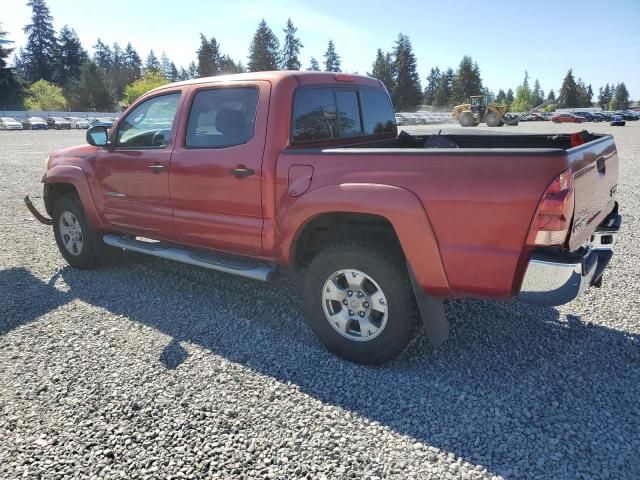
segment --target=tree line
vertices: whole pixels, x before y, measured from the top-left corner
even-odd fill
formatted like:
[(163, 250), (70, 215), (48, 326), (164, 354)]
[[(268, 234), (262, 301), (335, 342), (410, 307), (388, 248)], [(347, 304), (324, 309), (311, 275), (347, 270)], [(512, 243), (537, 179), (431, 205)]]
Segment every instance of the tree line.
[[(301, 70), (340, 72), (343, 66), (333, 39), (328, 40), (327, 47), (321, 59), (311, 58), (308, 66), (303, 67), (299, 56), (303, 46), (292, 20), (288, 19), (283, 31), (283, 43), (262, 18), (250, 43), (247, 66), (225, 54), (219, 41), (201, 34), (195, 60), (186, 67), (179, 67), (162, 51), (159, 56), (152, 50), (142, 59), (130, 42), (123, 47), (116, 43), (109, 45), (98, 39), (93, 46), (93, 55), (89, 55), (73, 29), (66, 25), (56, 34), (46, 0), (29, 0), (26, 4), (32, 8), (31, 22), (24, 27), (28, 43), (15, 54), (13, 67), (8, 67), (8, 59), (14, 49), (0, 46), (0, 109), (19, 109), (23, 106), (39, 110), (113, 110), (118, 104), (127, 105), (148, 90), (165, 83), (196, 78), (249, 71), (284, 70)], [(514, 89), (500, 89), (496, 95), (483, 85), (479, 65), (469, 56), (464, 56), (455, 70), (450, 67), (441, 70), (437, 65), (429, 70), (424, 90), (418, 72), (417, 61), (409, 36), (400, 33), (389, 53), (378, 49), (369, 75), (381, 80), (389, 91), (396, 111), (412, 111), (423, 105), (445, 110), (457, 104), (468, 102), (471, 95), (486, 94), (497, 103), (508, 105), (512, 111), (526, 111), (548, 100), (551, 108), (593, 106), (594, 90), (569, 70), (556, 97), (553, 89), (545, 96), (538, 79), (530, 86), (528, 71), (522, 83)], [(596, 103), (606, 109), (627, 109), (630, 103), (629, 95), (624, 82), (600, 87)], [(0, 37), (4, 34), (0, 23)]]

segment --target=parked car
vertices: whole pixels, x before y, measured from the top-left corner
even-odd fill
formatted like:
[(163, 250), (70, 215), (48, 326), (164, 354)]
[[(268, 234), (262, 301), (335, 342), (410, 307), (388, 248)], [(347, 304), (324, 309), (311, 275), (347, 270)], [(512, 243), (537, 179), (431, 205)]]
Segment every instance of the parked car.
[(66, 118), (70, 123), (72, 129), (88, 129), (91, 125), (87, 118), (74, 117), (66, 117)]
[(400, 115), (396, 114), (395, 115), (396, 124), (399, 126), (402, 126), (406, 124), (406, 121), (404, 117)]
[(545, 120), (543, 116), (540, 114), (535, 112), (528, 115), (524, 118), (521, 120), (526, 121), (541, 121)]
[(47, 120), (48, 127), (56, 130), (65, 129), (71, 129), (71, 125), (69, 121), (61, 117), (48, 117)]
[(614, 115), (610, 123), (611, 126), (625, 126), (626, 124), (624, 117), (621, 115)]
[(23, 128), (22, 124), (15, 119), (16, 118), (8, 117), (0, 117), (0, 129), (3, 130), (22, 130)]
[[(97, 125), (86, 131), (88, 144), (52, 152), (42, 181), (47, 219), (28, 203), (30, 210), (51, 226), (61, 254), (73, 268), (94, 268), (112, 247), (116, 255), (124, 249), (268, 282), (283, 268), (304, 268), (303, 305), (306, 321), (328, 349), (351, 361), (378, 364), (393, 359), (409, 345), (419, 321), (435, 346), (445, 340), (447, 327), (442, 298), (472, 296), (545, 305), (565, 304), (592, 285), (599, 286), (612, 254), (621, 221), (615, 197), (618, 174), (618, 158), (613, 136), (586, 133), (545, 135), (469, 134), (398, 135), (392, 104), (387, 92), (378, 80), (363, 76), (317, 72), (282, 71), (249, 73), (159, 86), (135, 101), (110, 129)], [(350, 107), (338, 116), (337, 100)]]
[(569, 113), (563, 113), (555, 115), (550, 119), (555, 123), (563, 123), (567, 122), (572, 123), (582, 123), (586, 120), (582, 117)]
[(592, 113), (593, 118), (592, 122), (597, 122), (610, 121), (610, 117), (609, 117), (604, 114), (600, 112), (596, 112)]
[(24, 129), (29, 130), (47, 130), (48, 128), (47, 122), (43, 118), (39, 117), (28, 117), (21, 122)]
[(581, 111), (574, 111), (576, 112), (571, 112), (575, 115), (583, 118), (586, 122), (590, 122), (593, 121), (593, 116), (591, 112)]
[(105, 126), (110, 129), (114, 122), (111, 118), (102, 117), (100, 118), (96, 118), (92, 121), (91, 126), (102, 125), (100, 126)]
[(637, 121), (638, 119), (638, 115), (637, 117), (636, 112), (628, 111), (619, 111), (615, 113), (622, 116), (624, 120), (629, 121)]

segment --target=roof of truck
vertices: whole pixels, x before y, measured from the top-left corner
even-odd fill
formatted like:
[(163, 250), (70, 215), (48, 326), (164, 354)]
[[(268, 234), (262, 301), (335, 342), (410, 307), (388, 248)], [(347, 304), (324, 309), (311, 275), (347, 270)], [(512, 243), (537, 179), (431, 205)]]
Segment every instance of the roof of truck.
[(158, 87), (152, 91), (162, 90), (164, 89), (206, 83), (221, 83), (243, 81), (251, 81), (264, 80), (276, 84), (287, 78), (293, 77), (301, 84), (326, 83), (349, 83), (368, 84), (372, 86), (382, 86), (380, 81), (372, 77), (354, 74), (339, 72), (297, 71), (264, 71), (206, 77), (171, 83)]

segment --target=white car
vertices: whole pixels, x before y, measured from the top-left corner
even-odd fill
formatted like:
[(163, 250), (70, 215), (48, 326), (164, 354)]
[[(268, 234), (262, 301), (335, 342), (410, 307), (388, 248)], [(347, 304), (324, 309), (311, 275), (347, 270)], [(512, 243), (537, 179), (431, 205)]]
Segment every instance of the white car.
[(67, 120), (69, 120), (72, 129), (87, 129), (91, 126), (89, 120), (85, 118), (75, 117), (67, 117)]
[(0, 129), (5, 130), (22, 130), (23, 128), (22, 124), (15, 119), (10, 117), (0, 117)]

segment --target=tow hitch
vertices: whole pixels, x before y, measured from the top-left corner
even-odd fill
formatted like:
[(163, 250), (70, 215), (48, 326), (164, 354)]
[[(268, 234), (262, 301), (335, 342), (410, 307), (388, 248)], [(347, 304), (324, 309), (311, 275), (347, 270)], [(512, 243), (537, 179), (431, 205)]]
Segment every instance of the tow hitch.
[(31, 201), (28, 195), (24, 197), (24, 202), (26, 206), (33, 216), (40, 222), (46, 225), (53, 225), (53, 220), (46, 217), (39, 212), (38, 211)]

